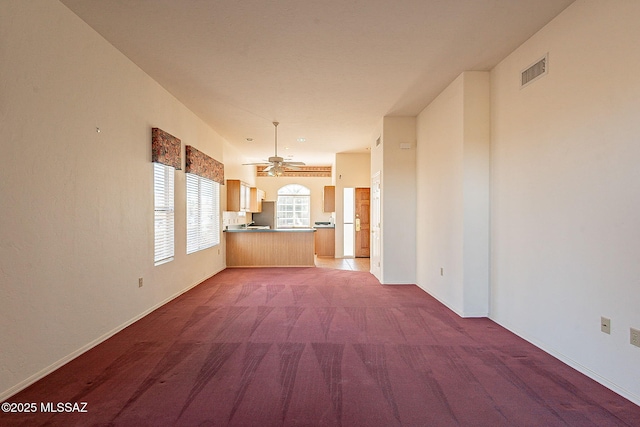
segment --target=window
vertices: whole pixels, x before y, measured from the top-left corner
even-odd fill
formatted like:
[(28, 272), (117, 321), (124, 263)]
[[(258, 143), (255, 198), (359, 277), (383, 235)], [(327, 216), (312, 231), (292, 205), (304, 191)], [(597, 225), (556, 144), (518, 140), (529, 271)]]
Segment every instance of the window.
[(302, 185), (295, 184), (291, 184), (283, 187), (278, 190), (277, 207), (278, 228), (293, 228), (297, 227), (310, 228), (310, 190)]
[(174, 254), (174, 179), (175, 173), (173, 167), (157, 163), (153, 163), (154, 168), (154, 263), (157, 265), (173, 260)]
[(187, 221), (186, 252), (188, 254), (211, 247), (220, 243), (219, 216), (219, 184), (213, 181), (191, 173), (186, 173), (186, 192), (187, 210), (186, 215)]

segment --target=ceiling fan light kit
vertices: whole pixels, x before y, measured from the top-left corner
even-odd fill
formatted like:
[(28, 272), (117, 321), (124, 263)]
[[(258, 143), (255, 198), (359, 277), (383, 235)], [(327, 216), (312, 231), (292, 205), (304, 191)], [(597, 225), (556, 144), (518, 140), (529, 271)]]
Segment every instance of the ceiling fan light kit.
[(280, 123), (274, 120), (273, 124), (275, 129), (275, 149), (274, 156), (268, 158), (268, 162), (252, 163), (246, 163), (242, 165), (263, 165), (267, 167), (261, 171), (266, 172), (268, 176), (277, 177), (284, 175), (285, 169), (299, 170), (299, 166), (305, 165), (305, 162), (290, 162), (279, 156), (277, 150), (277, 127)]

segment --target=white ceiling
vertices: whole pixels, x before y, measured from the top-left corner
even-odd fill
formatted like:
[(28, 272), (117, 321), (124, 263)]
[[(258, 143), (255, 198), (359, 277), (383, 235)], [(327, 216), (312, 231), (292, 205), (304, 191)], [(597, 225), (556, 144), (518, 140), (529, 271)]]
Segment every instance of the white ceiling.
[[(69, 8), (242, 152), (250, 162), (273, 156), (273, 120), (279, 121), (278, 134), (279, 154), (310, 164), (331, 164), (336, 152), (364, 152), (373, 140), (375, 127), (384, 115), (416, 115), (455, 78), (464, 70), (489, 70), (569, 5), (572, 0), (128, 0), (60, 0)], [(296, 142), (296, 138), (306, 138), (306, 142)]]

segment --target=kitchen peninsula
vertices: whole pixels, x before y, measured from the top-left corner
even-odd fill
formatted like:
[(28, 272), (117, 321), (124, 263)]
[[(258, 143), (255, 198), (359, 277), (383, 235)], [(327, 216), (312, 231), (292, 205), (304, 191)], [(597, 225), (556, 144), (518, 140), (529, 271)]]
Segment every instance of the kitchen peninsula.
[(225, 230), (226, 240), (226, 262), (228, 267), (314, 267), (314, 229), (308, 229), (233, 229)]

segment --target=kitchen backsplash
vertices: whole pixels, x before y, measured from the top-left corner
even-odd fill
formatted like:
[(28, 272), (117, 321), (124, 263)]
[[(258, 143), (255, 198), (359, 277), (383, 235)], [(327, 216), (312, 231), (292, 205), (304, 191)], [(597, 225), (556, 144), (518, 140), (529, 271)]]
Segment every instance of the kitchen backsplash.
[(223, 228), (230, 225), (234, 225), (247, 224), (252, 221), (252, 214), (244, 212), (232, 212), (224, 211), (222, 219), (223, 219)]

